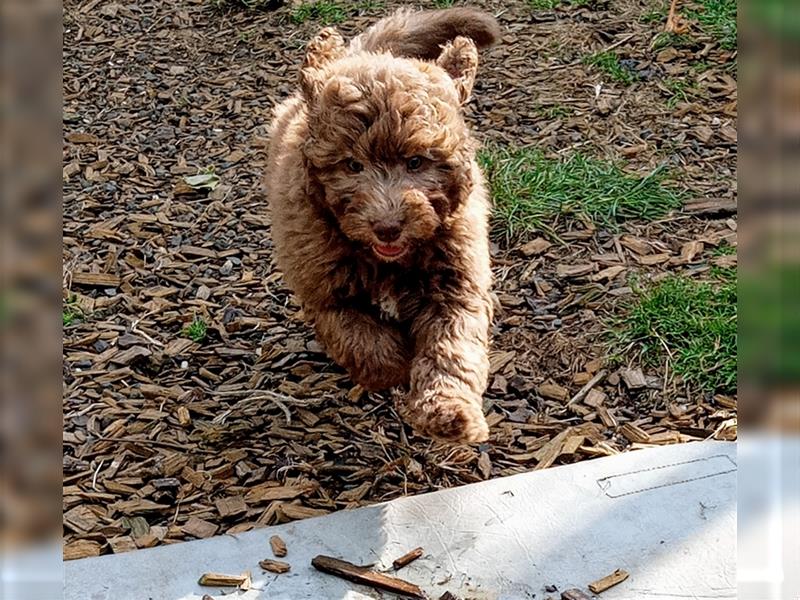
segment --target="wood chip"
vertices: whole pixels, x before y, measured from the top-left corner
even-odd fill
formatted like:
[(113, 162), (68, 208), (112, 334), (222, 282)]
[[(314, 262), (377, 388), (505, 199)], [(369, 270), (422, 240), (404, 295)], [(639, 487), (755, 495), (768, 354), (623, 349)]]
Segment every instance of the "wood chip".
[(189, 410), (184, 406), (179, 406), (176, 411), (176, 415), (179, 423), (182, 427), (187, 427), (191, 425), (192, 419)]
[(74, 285), (79, 285), (93, 287), (118, 287), (120, 283), (120, 277), (116, 275), (108, 273), (89, 273), (73, 272), (71, 280)]
[(596, 408), (603, 405), (607, 397), (605, 393), (596, 389), (590, 389), (583, 401), (585, 405)]
[(619, 241), (621, 245), (639, 255), (645, 255), (651, 253), (651, 245), (644, 239), (629, 235), (623, 235)]
[(639, 389), (647, 386), (647, 381), (641, 369), (637, 368), (631, 369), (623, 369), (620, 373), (621, 378), (629, 389)]
[(732, 410), (737, 410), (737, 401), (733, 398), (725, 396), (719, 395), (714, 395), (714, 401), (719, 405)]
[(192, 515), (180, 529), (186, 534), (201, 539), (209, 538), (217, 533), (219, 526)]
[(274, 535), (269, 538), (269, 541), (273, 555), (277, 557), (283, 557), (287, 556), (288, 551), (285, 542), (278, 535)]
[(607, 371), (604, 369), (597, 373), (571, 398), (567, 404), (568, 407), (582, 401), (586, 396), (606, 375)]
[(681, 251), (680, 257), (682, 262), (687, 263), (691, 263), (704, 249), (704, 243), (700, 241), (692, 241), (682, 244)]
[(618, 423), (616, 419), (609, 409), (603, 406), (599, 406), (597, 410), (598, 415), (604, 425), (608, 428), (612, 428), (616, 427)]
[(537, 238), (524, 244), (520, 247), (520, 251), (527, 257), (541, 254), (547, 250), (552, 246), (552, 243), (543, 238)]
[(560, 264), (556, 265), (556, 273), (559, 278), (573, 278), (585, 276), (595, 271), (596, 267), (595, 263), (589, 264)]
[(108, 540), (108, 541), (113, 553), (117, 554), (131, 551), (137, 549), (137, 545), (132, 537), (128, 536), (119, 536)]
[(234, 517), (246, 513), (248, 509), (248, 507), (243, 497), (239, 496), (233, 496), (216, 500), (215, 505), (219, 513), (222, 518)]
[(619, 432), (631, 442), (640, 443), (649, 443), (651, 440), (650, 435), (645, 431), (639, 427), (630, 423), (625, 423), (619, 428)]
[(650, 266), (659, 264), (663, 263), (667, 261), (671, 258), (671, 254), (667, 252), (661, 253), (637, 257), (637, 261), (641, 264), (646, 266)]
[(500, 371), (505, 368), (508, 364), (512, 362), (516, 355), (516, 351), (490, 351), (489, 355), (490, 367), (490, 373), (493, 374)]
[(338, 501), (351, 502), (358, 502), (367, 494), (373, 485), (373, 481), (366, 481), (354, 488), (342, 492), (337, 498)]
[(567, 438), (563, 445), (561, 450), (561, 454), (570, 455), (575, 454), (584, 442), (585, 437), (581, 435), (575, 435)]
[(78, 539), (65, 545), (63, 549), (63, 560), (72, 560), (95, 556), (100, 556), (101, 546), (97, 541), (82, 539)]
[(538, 461), (535, 470), (540, 470), (549, 467), (561, 454), (564, 442), (571, 434), (573, 428), (568, 428), (554, 437), (543, 446), (540, 450), (535, 453), (536, 460)]
[(492, 467), (491, 458), (487, 452), (480, 452), (478, 460), (478, 467), (484, 479), (488, 479), (491, 477)]
[(418, 547), (403, 555), (393, 561), (393, 568), (397, 570), (409, 564), (420, 557), (424, 551), (422, 547)]
[(270, 559), (264, 559), (259, 562), (259, 567), (266, 571), (281, 574), (285, 573), (290, 571), (291, 567), (289, 563), (274, 560)]
[(250, 504), (257, 504), (274, 500), (285, 500), (292, 499), (310, 492), (316, 487), (312, 484), (300, 485), (276, 486), (268, 482), (250, 489), (245, 496), (244, 500)]
[(613, 573), (594, 582), (589, 584), (588, 586), (591, 591), (596, 594), (601, 593), (626, 580), (630, 576), (627, 572), (618, 568)]
[(215, 587), (237, 587), (245, 591), (251, 587), (251, 576), (249, 572), (244, 573), (240, 575), (230, 575), (212, 572), (203, 574), (197, 583), (202, 586)]
[(66, 134), (65, 138), (68, 142), (76, 144), (95, 144), (101, 141), (97, 136), (88, 133), (80, 132)]
[(672, 61), (680, 56), (680, 52), (672, 46), (665, 48), (658, 53), (656, 57), (656, 61), (664, 63)]
[(572, 588), (561, 593), (561, 600), (592, 600), (591, 597), (581, 590), (576, 588)]
[(318, 570), (350, 581), (374, 588), (392, 592), (399, 595), (424, 600), (426, 596), (418, 586), (409, 582), (382, 574), (360, 566), (329, 556), (320, 555), (312, 558), (312, 566)]
[(728, 214), (737, 212), (737, 199), (723, 198), (721, 199), (703, 199), (686, 203), (683, 208), (684, 212), (697, 215), (705, 215)]
[(568, 396), (568, 390), (562, 386), (552, 383), (545, 383), (537, 386), (537, 392), (543, 397), (549, 399), (560, 401), (566, 400)]
[(611, 281), (627, 269), (623, 266), (610, 266), (594, 274), (590, 277), (591, 281), (599, 282), (605, 280)]

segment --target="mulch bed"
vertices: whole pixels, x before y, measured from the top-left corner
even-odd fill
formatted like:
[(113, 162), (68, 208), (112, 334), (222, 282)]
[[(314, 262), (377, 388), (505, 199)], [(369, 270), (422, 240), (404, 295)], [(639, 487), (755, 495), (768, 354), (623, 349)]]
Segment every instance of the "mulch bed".
[[(694, 198), (685, 210), (654, 223), (627, 223), (618, 231), (600, 230), (578, 220), (554, 224), (563, 243), (496, 242), (494, 252), (498, 313), (495, 325), (491, 383), (486, 398), (493, 437), (481, 447), (449, 446), (422, 439), (403, 426), (385, 395), (364, 393), (321, 353), (273, 263), (267, 211), (260, 183), (271, 106), (293, 90), (304, 43), (320, 24), (291, 24), (286, 7), (270, 12), (214, 12), (206, 0), (116, 2), (66, 0), (64, 18), (64, 290), (81, 316), (64, 330), (64, 557), (75, 558), (242, 531), (338, 510), (658, 444), (736, 437), (736, 398), (697, 393), (662, 371), (634, 364), (609, 368), (603, 343), (604, 320), (632, 296), (627, 276), (656, 279), (674, 271), (700, 277), (716, 263), (735, 264), (735, 256), (713, 256), (715, 246), (736, 243), (736, 86), (732, 55), (696, 30), (691, 44), (666, 53), (651, 46), (664, 23), (642, 23), (645, 2), (626, 1), (533, 12), (525, 2), (474, 2), (497, 13), (506, 33), (502, 44), (486, 55), (469, 113), (482, 140), (535, 145), (550, 153), (580, 152), (627, 161), (629, 169), (647, 170), (667, 161)], [(580, 58), (612, 46), (630, 61), (642, 79), (629, 88), (608, 81)], [(708, 64), (691, 95), (670, 107), (665, 79), (686, 76), (699, 59)], [(182, 179), (212, 165), (222, 181), (211, 193), (189, 189)], [(181, 332), (197, 316), (208, 324), (207, 339), (195, 343)], [(347, 35), (362, 29), (383, 12), (372, 10), (340, 26)], [(569, 116), (545, 115), (542, 107), (567, 106)]]

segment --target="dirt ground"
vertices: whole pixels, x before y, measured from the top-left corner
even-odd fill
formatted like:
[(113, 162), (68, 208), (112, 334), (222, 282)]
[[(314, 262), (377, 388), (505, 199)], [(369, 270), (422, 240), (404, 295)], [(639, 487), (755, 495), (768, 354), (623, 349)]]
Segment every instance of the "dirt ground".
[[(217, 11), (208, 0), (64, 1), (64, 297), (72, 311), (64, 330), (64, 556), (72, 559), (242, 530), (657, 444), (735, 435), (736, 398), (693, 390), (660, 366), (638, 363), (635, 349), (619, 365), (608, 363), (605, 341), (609, 318), (621, 313), (632, 295), (631, 276), (653, 281), (673, 272), (700, 278), (716, 265), (735, 266), (736, 255), (715, 253), (722, 244), (736, 246), (736, 57), (694, 24), (680, 45), (660, 45), (665, 19), (647, 17), (663, 2), (628, 0), (562, 5), (554, 10), (534, 10), (526, 1), (472, 1), (497, 15), (505, 33), (501, 44), (485, 54), (468, 115), (478, 138), (491, 143), (536, 146), (554, 157), (579, 152), (623, 162), (627, 171), (645, 172), (666, 164), (689, 194), (686, 208), (655, 222), (628, 222), (613, 231), (576, 220), (556, 219), (553, 224), (560, 240), (530, 244), (538, 235), (508, 243), (500, 235), (493, 247), (498, 313), (493, 332), (492, 377), (486, 400), (493, 437), (480, 447), (450, 446), (421, 439), (403, 426), (384, 395), (362, 393), (319, 349), (273, 264), (268, 215), (260, 183), (271, 107), (293, 91), (304, 42), (322, 26), (315, 20), (294, 24), (289, 6), (272, 11)], [(582, 60), (586, 56), (612, 48), (638, 79), (624, 86)], [(403, 2), (368, 3), (338, 27), (350, 36)], [(211, 192), (191, 190), (183, 179), (213, 166), (221, 183)], [(196, 318), (207, 324), (206, 338), (194, 342), (183, 331)], [(574, 398), (588, 381), (592, 390)], [(674, 83), (690, 79), (691, 89)]]

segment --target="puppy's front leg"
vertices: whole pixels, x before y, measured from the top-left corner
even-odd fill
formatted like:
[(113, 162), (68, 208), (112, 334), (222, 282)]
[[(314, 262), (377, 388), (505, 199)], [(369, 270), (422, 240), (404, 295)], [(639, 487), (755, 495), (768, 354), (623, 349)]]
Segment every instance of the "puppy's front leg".
[(415, 353), (411, 363), (410, 393), (400, 407), (405, 419), (421, 432), (435, 438), (460, 442), (472, 442), (485, 441), (488, 437), (488, 427), (482, 409), (482, 396), (488, 379), (488, 333), (491, 310), (490, 300), (479, 295), (460, 294), (452, 297), (440, 299), (425, 308), (415, 321), (412, 328), (415, 344)]
[(346, 369), (353, 380), (368, 390), (375, 391), (407, 384), (409, 376), (409, 360), (410, 350), (408, 340), (396, 327), (379, 321), (370, 315), (355, 309), (336, 307), (313, 312), (316, 333), (331, 358)]

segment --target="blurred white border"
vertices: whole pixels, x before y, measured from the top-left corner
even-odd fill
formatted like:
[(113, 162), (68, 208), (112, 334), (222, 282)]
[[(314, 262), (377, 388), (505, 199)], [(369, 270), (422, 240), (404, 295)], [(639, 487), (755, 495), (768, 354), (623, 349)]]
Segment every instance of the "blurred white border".
[(797, 562), (800, 550), (800, 437), (787, 437), (766, 433), (742, 433), (738, 443), (739, 482), (738, 533), (738, 575), (740, 600), (797, 600), (800, 580), (800, 566)]

